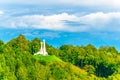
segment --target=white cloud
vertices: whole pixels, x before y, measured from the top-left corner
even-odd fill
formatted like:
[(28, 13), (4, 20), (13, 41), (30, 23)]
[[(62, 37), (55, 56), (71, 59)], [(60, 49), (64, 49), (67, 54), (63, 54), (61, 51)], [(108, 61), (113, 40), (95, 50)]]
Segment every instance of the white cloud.
[(114, 31), (120, 31), (120, 26), (119, 28), (120, 24), (120, 12), (115, 12), (107, 13), (99, 12), (97, 13), (93, 13), (80, 17), (80, 22), (84, 23), (85, 24), (89, 26), (86, 26), (90, 29), (91, 28), (92, 29), (99, 30)]
[(85, 15), (79, 16), (73, 15), (75, 14), (71, 15), (66, 13), (59, 14), (47, 15), (48, 16), (42, 15), (27, 15), (16, 17), (11, 17), (3, 22), (0, 22), (0, 26), (3, 26), (7, 28), (25, 28), (42, 29), (52, 30), (67, 31), (79, 32), (82, 31), (120, 31), (120, 12), (113, 12), (109, 13), (97, 12), (98, 13), (93, 13)]
[(17, 17), (13, 17), (7, 20), (6, 21), (5, 23), (7, 24), (1, 23), (2, 26), (11, 26), (8, 28), (31, 28), (42, 29), (57, 30), (65, 30), (65, 32), (67, 28), (69, 30), (67, 31), (72, 30), (67, 27), (69, 26), (65, 26), (64, 21), (65, 20), (72, 21), (76, 21), (79, 19), (74, 15), (70, 15), (66, 13), (61, 13), (63, 14), (56, 14), (47, 16), (41, 15), (29, 15)]

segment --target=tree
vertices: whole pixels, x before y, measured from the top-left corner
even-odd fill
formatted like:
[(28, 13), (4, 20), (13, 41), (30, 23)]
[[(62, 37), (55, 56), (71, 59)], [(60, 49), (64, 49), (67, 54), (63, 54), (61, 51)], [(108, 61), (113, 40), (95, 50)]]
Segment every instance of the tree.
[(33, 54), (39, 51), (40, 47), (40, 43), (41, 41), (37, 38), (36, 38), (30, 42), (30, 53)]
[(28, 72), (25, 66), (23, 65), (19, 67), (17, 72), (17, 76), (18, 80), (24, 80), (28, 79), (28, 73), (26, 72)]
[(1, 39), (0, 41), (0, 53), (4, 52), (3, 51), (4, 43)]

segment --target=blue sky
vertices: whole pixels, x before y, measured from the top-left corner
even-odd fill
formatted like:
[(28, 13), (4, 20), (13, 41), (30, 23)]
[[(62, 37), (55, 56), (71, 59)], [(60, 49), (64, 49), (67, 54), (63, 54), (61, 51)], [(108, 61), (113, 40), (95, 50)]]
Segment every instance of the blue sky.
[(97, 47), (104, 45), (106, 46), (110, 45), (111, 46), (115, 46), (120, 52), (120, 45), (119, 47), (120, 41), (120, 1), (118, 0), (68, 0), (35, 0), (15, 0), (17, 1), (9, 0), (3, 0), (5, 1), (0, 1), (0, 37), (3, 41), (7, 42), (13, 38), (17, 37), (19, 34), (23, 34), (30, 40), (36, 37), (40, 38), (41, 39), (46, 39), (47, 43), (56, 47), (64, 44), (81, 45), (86, 45), (90, 43), (96, 46)]

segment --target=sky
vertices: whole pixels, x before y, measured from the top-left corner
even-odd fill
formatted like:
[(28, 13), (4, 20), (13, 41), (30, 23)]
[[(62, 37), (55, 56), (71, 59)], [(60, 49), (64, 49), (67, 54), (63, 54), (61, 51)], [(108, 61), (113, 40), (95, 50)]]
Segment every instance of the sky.
[(19, 34), (21, 34), (25, 35), (27, 39), (31, 40), (37, 37), (37, 38), (42, 39), (40, 40), (45, 39), (47, 43), (55, 47), (58, 47), (65, 44), (77, 45), (79, 46), (83, 45), (92, 44), (98, 48), (98, 47), (103, 46), (115, 46), (120, 52), (120, 0), (15, 0), (17, 1), (9, 0), (1, 0), (0, 3), (0, 39), (4, 41), (5, 42), (9, 42), (12, 38), (16, 38)]

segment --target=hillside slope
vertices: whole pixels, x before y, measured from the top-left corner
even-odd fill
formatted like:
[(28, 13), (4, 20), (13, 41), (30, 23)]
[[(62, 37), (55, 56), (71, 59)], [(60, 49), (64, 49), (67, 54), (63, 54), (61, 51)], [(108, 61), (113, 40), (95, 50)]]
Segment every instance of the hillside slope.
[[(33, 56), (36, 60), (40, 61), (41, 65), (42, 63), (45, 68), (46, 66), (48, 70), (49, 69), (46, 74), (47, 75), (49, 75), (48, 79), (51, 80), (86, 80), (90, 79), (88, 80), (98, 79), (93, 75), (89, 75), (86, 71), (79, 68), (69, 63), (63, 61), (54, 55), (50, 56), (45, 56), (35, 55), (37, 56)], [(45, 69), (44, 69), (45, 71), (47, 70)]]

